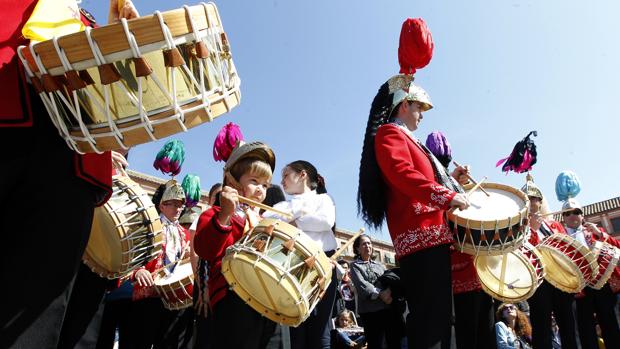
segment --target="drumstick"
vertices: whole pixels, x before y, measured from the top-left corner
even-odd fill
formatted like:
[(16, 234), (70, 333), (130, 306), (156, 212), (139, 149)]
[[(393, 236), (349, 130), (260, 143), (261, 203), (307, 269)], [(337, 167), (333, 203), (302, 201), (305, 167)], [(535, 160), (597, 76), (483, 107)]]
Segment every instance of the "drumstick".
[[(468, 174), (470, 173), (465, 173), (465, 176), (475, 185), (477, 185), (478, 184), (474, 178), (470, 175)], [(485, 189), (481, 187), (480, 189), (488, 196), (490, 197), (490, 195)], [(462, 166), (455, 161), (453, 161), (453, 164), (458, 167), (460, 167)]]
[(481, 180), (473, 187), (467, 192), (466, 196), (469, 198), (469, 197), (473, 192), (479, 188), (481, 188), (482, 183), (488, 178), (486, 176)]
[[(353, 243), (365, 230), (364, 228), (360, 228), (360, 230), (356, 233), (343, 245), (329, 258), (333, 261), (334, 261)], [(353, 234), (353, 232), (337, 228), (336, 231), (346, 233)]]
[(174, 262), (172, 262), (152, 272), (151, 275), (154, 276), (158, 274), (161, 271), (175, 264), (183, 262), (189, 261), (190, 258), (188, 257), (189, 258), (179, 259)]
[(572, 211), (576, 209), (574, 208), (569, 208), (567, 209), (561, 210), (549, 213), (541, 214), (541, 216), (546, 216), (560, 214), (566, 212)]
[(238, 199), (239, 201), (265, 210), (270, 211), (282, 216), (290, 221), (292, 221), (294, 218), (290, 213), (284, 212), (273, 208), (273, 207), (263, 204), (242, 196), (238, 194)]

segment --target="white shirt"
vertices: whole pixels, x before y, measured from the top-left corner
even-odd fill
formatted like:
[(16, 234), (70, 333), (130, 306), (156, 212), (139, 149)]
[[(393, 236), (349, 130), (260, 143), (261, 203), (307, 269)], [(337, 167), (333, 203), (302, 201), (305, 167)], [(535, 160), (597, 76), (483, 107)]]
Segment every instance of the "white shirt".
[(588, 247), (589, 245), (586, 240), (585, 236), (583, 232), (583, 227), (581, 226), (576, 229), (571, 228), (566, 226), (566, 230), (570, 236), (574, 238), (580, 242), (585, 246)]
[(162, 213), (160, 217), (163, 227), (164, 237), (166, 246), (165, 253), (164, 251), (166, 259), (163, 264), (168, 264), (177, 261), (180, 257), (182, 253), (183, 243), (182, 233), (177, 226), (178, 222), (172, 222), (166, 218)]
[[(319, 244), (324, 252), (337, 249), (337, 242), (332, 230), (331, 230), (335, 223), (335, 206), (330, 196), (326, 194), (317, 194), (315, 190), (292, 196), (290, 200), (278, 203), (273, 208), (283, 211), (291, 213), (298, 228), (308, 235), (311, 239)], [(267, 210), (263, 215), (266, 218), (277, 218), (287, 222), (287, 219)]]

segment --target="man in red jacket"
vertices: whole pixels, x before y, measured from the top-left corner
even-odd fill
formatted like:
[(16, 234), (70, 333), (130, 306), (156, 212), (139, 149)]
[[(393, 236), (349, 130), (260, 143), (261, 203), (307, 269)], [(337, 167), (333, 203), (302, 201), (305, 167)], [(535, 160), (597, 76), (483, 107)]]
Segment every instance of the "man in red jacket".
[[(452, 308), (450, 246), (453, 240), (444, 218), (445, 211), (451, 207), (466, 209), (469, 204), (460, 187), (427, 148), (414, 137), (413, 133), (423, 118), (422, 113), (432, 108), (429, 96), (424, 90), (412, 82), (412, 75), (398, 75), (389, 79), (380, 89), (372, 104), (365, 137), (360, 170), (360, 179), (358, 191), (358, 207), (366, 223), (379, 229), (386, 220), (402, 271), (401, 275), (410, 312), (407, 323), (410, 348), (442, 348), (450, 345)], [(459, 166), (451, 176), (461, 180), (467, 169)]]
[[(573, 294), (561, 291), (545, 280), (540, 285), (533, 296), (528, 300), (530, 307), (530, 316), (532, 327), (532, 339), (534, 348), (552, 348), (551, 316), (553, 312), (560, 332), (562, 347), (576, 349), (577, 345), (575, 326), (574, 299)], [(522, 189), (528, 196), (530, 203), (530, 235), (529, 242), (535, 247), (543, 240), (554, 233), (566, 234), (562, 225), (555, 221), (543, 219), (546, 209), (542, 193), (534, 182), (532, 177), (528, 174), (526, 184)]]
[[(111, 153), (79, 155), (70, 150), (58, 134), (39, 98), (25, 79), (16, 54), (17, 46), (29, 44), (21, 34), (21, 29), (37, 4), (37, 0), (2, 0), (0, 4), (3, 19), (0, 28), (0, 84), (4, 87), (0, 96), (0, 146), (3, 150), (3, 167), (0, 173), (0, 202), (4, 203), (0, 215), (0, 229), (4, 237), (0, 276), (4, 281), (3, 293), (0, 299), (0, 342), (5, 347), (42, 348), (56, 347), (68, 302), (83, 252), (89, 237), (94, 207), (103, 204), (111, 193)], [(111, 0), (116, 8), (117, 0)]]
[[(576, 313), (581, 345), (583, 349), (598, 348), (598, 338), (595, 327), (597, 322), (600, 326), (603, 339), (607, 348), (620, 348), (620, 330), (615, 311), (617, 300), (616, 296), (611, 289), (608, 282), (599, 290), (587, 287), (576, 296)], [(563, 218), (566, 230), (572, 237), (584, 239), (587, 245), (591, 247), (595, 241), (602, 241), (620, 249), (620, 242), (593, 224), (584, 220), (582, 207), (575, 199), (568, 199), (563, 206), (563, 210), (571, 210), (563, 212)]]

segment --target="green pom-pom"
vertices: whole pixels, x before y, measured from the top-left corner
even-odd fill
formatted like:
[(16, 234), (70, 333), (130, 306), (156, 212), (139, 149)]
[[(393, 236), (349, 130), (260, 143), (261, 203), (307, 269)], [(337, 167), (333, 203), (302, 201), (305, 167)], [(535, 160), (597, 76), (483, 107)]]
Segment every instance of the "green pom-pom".
[(197, 205), (201, 197), (200, 179), (197, 175), (191, 174), (187, 174), (184, 178), (182, 182), (182, 187), (185, 192), (186, 196), (186, 207), (192, 207)]

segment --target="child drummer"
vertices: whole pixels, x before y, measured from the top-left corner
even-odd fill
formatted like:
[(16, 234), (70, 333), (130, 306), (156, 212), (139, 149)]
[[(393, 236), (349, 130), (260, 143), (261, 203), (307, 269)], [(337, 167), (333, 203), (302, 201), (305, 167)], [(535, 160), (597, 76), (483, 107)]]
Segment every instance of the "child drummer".
[[(266, 191), (270, 184), (275, 164), (274, 152), (265, 144), (258, 142), (239, 144), (232, 152), (219, 149), (217, 141), (214, 150), (217, 159), (225, 160), (223, 188), (219, 200), (209, 209), (201, 214), (198, 223), (194, 243), (196, 253), (208, 262), (209, 268), (208, 288), (213, 322), (211, 348), (265, 348), (275, 329), (276, 324), (251, 308), (233, 292), (228, 290), (228, 285), (221, 271), (222, 260), (228, 247), (234, 244), (248, 231), (257, 224), (260, 217), (257, 208), (240, 204), (238, 196), (243, 196), (260, 203), (265, 199)], [(217, 153), (225, 155), (218, 158)], [(224, 128), (231, 127), (230, 123)]]

